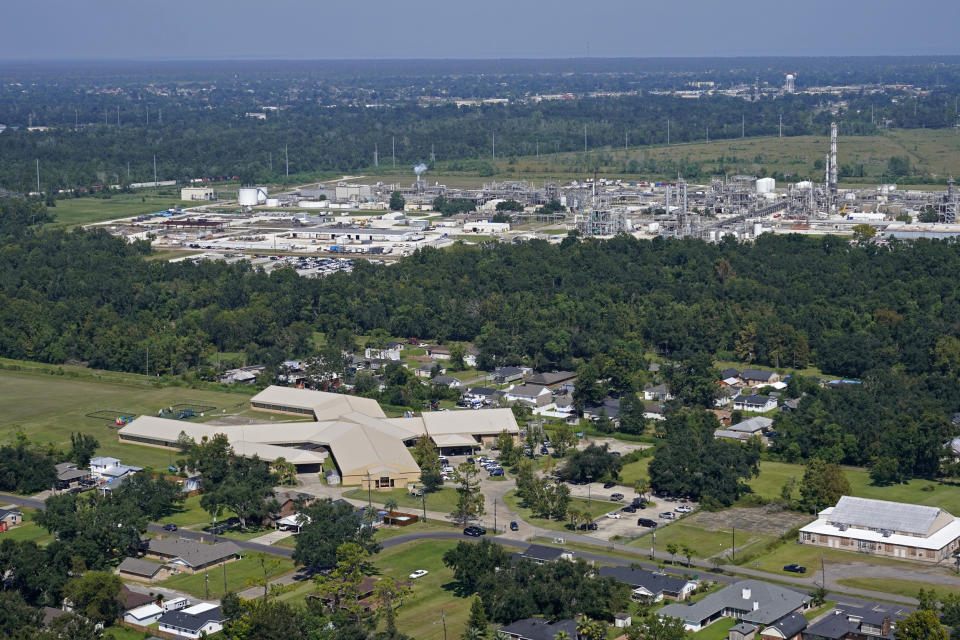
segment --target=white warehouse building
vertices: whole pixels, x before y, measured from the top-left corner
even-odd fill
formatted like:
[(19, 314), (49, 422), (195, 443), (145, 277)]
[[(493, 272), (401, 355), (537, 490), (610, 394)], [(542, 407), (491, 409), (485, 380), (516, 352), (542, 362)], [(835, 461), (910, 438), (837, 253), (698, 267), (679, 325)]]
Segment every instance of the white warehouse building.
[(298, 229), (291, 233), (291, 237), (345, 242), (349, 241), (404, 242), (414, 242), (424, 239), (423, 231), (416, 229), (373, 228), (351, 227), (314, 227)]

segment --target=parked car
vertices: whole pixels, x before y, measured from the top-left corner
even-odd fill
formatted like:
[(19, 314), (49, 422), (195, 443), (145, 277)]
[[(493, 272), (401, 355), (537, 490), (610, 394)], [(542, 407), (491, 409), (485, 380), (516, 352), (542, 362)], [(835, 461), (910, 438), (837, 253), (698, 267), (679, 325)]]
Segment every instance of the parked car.
[(621, 493), (613, 493), (610, 499), (613, 501), (620, 501), (624, 499), (624, 495)]
[(692, 512), (692, 508), (688, 505), (680, 505), (675, 508), (675, 512), (682, 513), (690, 513)]
[(608, 489), (613, 487), (616, 486), (616, 483), (612, 481), (609, 481), (605, 483), (604, 482), (603, 487), (604, 489)]
[(519, 529), (518, 523), (515, 521), (511, 521), (510, 524), (510, 530), (513, 531), (518, 531)]
[(169, 532), (173, 532), (178, 530), (178, 526), (175, 524), (170, 523), (163, 525), (162, 529)]
[(494, 469), (489, 472), (489, 477), (502, 477), (505, 475), (503, 469)]
[(441, 469), (443, 473), (451, 474), (454, 472), (454, 468), (451, 466), (445, 466)]
[(676, 517), (674, 513), (670, 512), (664, 512), (659, 514), (659, 518), (669, 520), (674, 520)]
[(647, 518), (638, 518), (637, 525), (649, 528), (657, 528), (657, 522), (651, 519)]
[(620, 513), (616, 512), (611, 512), (607, 514), (606, 513), (606, 517), (612, 519), (621, 519), (622, 517)]
[(475, 525), (470, 525), (463, 530), (463, 534), (468, 536), (477, 537), (482, 536), (486, 534), (486, 529), (482, 527)]
[(472, 457), (468, 457), (466, 460), (467, 463), (474, 464), (475, 462), (474, 458)]
[(631, 505), (629, 505), (621, 509), (622, 512), (631, 513), (635, 513), (637, 510), (637, 508)]
[(424, 576), (428, 574), (428, 571), (423, 569), (418, 569), (410, 574), (409, 577), (411, 579), (416, 579)]
[(590, 522), (588, 523), (584, 523), (579, 526), (579, 530), (598, 530), (598, 524), (594, 522)]
[(806, 572), (806, 567), (793, 563), (783, 566), (783, 571), (797, 573), (801, 573), (801, 574)]

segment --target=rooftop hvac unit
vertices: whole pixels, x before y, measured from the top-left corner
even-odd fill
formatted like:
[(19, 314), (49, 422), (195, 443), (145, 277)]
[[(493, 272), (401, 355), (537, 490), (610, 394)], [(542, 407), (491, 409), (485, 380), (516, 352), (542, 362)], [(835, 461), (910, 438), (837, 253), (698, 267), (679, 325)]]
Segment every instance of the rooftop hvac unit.
[(883, 537), (889, 537), (893, 534), (893, 530), (883, 529), (881, 532)]

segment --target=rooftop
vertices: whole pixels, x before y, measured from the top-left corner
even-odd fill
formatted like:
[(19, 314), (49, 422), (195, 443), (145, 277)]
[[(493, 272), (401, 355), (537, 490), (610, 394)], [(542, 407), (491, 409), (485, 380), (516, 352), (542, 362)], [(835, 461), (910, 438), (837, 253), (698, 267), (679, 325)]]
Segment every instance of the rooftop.
[(771, 624), (800, 608), (809, 599), (808, 595), (769, 583), (757, 580), (743, 580), (732, 584), (718, 592), (714, 593), (691, 605), (679, 604), (668, 605), (657, 612), (660, 616), (675, 617), (693, 623), (698, 624), (725, 610), (732, 610), (741, 612), (738, 617), (744, 621), (756, 624)]
[(947, 512), (935, 507), (846, 496), (842, 496), (827, 518), (831, 523), (857, 527), (877, 528), (920, 535), (928, 535), (939, 516)]

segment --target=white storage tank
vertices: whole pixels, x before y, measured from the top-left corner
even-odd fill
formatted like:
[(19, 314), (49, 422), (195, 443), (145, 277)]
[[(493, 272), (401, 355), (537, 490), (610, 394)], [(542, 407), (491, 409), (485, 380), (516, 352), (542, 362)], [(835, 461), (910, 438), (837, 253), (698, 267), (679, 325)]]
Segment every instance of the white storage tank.
[(776, 187), (775, 179), (771, 177), (764, 177), (766, 178), (761, 178), (756, 181), (756, 191), (758, 194), (771, 193), (775, 191), (775, 185)]
[(755, 223), (753, 226), (753, 234), (755, 238), (760, 236), (763, 232), (763, 227), (761, 223)]
[(280, 203), (278, 198), (267, 198), (265, 202), (265, 206), (270, 207), (279, 207)]
[(238, 202), (240, 206), (257, 206), (265, 203), (267, 198), (267, 192), (266, 188), (260, 187), (243, 187), (238, 190)]
[(813, 183), (810, 181), (800, 181), (795, 184), (795, 188), (799, 190), (811, 190), (813, 187)]

